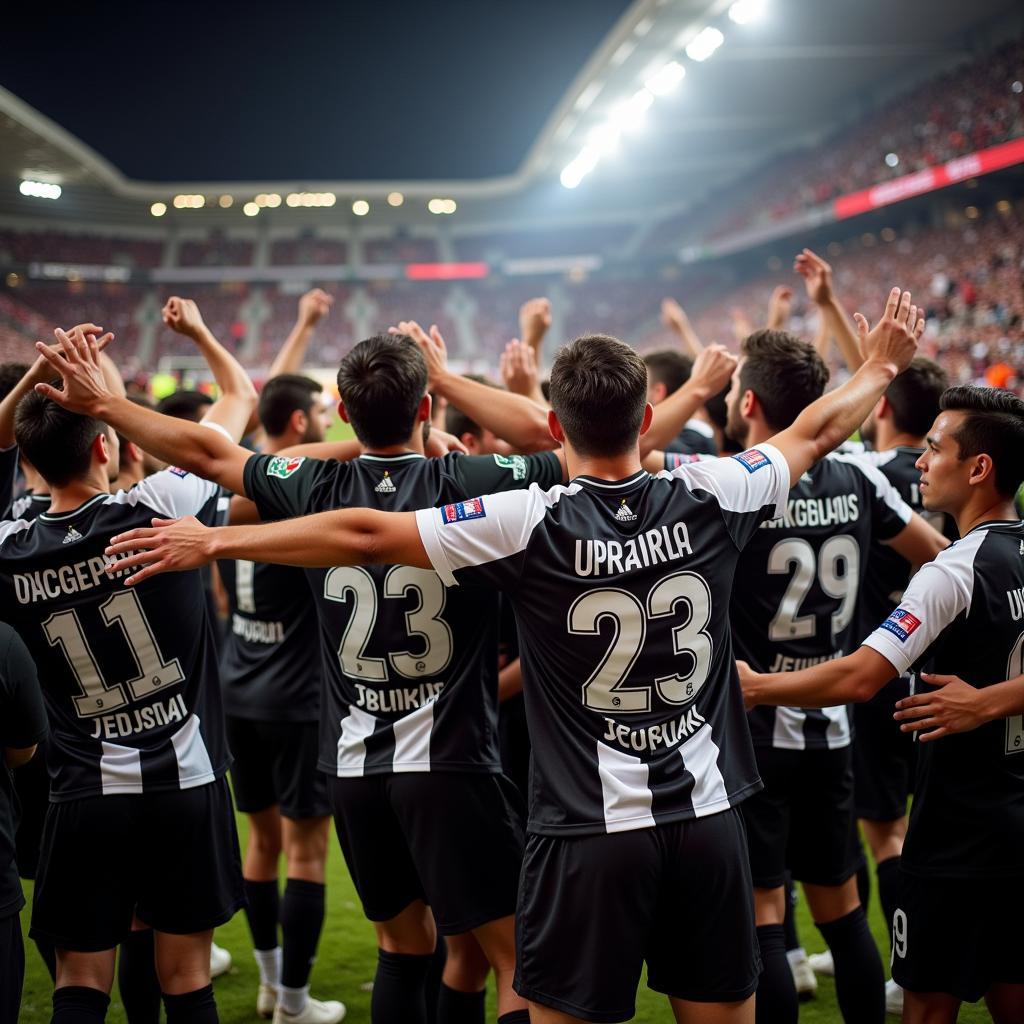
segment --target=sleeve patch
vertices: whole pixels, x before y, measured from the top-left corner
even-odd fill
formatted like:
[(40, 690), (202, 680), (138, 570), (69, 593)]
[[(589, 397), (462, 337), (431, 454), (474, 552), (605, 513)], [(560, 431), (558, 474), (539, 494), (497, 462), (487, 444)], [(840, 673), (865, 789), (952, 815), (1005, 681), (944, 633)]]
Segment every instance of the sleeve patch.
[(266, 475), (269, 477), (274, 477), (286, 479), (293, 475), (301, 466), (305, 462), (305, 457), (292, 457), (274, 456), (268, 463), (266, 469)]
[(896, 608), (882, 624), (880, 628), (884, 629), (895, 635), (902, 643), (906, 643), (911, 634), (917, 630), (922, 624), (921, 620), (910, 612), (903, 608)]
[(484, 507), (483, 499), (479, 497), (460, 502), (446, 505), (441, 507), (441, 515), (443, 523), (448, 525), (463, 521), (481, 518), (485, 517), (486, 513)]
[(189, 475), (189, 471), (176, 466), (169, 466), (168, 469), (170, 473), (180, 478), (184, 478)]
[(680, 467), (680, 466), (702, 461), (700, 455), (695, 453), (669, 452), (665, 452), (666, 469), (672, 470)]
[(770, 460), (766, 454), (756, 448), (752, 448), (733, 456), (749, 473), (753, 473), (766, 466), (770, 465)]
[(527, 465), (525, 457), (521, 455), (504, 456), (496, 453), (493, 457), (496, 464), (500, 467), (512, 471), (514, 481), (525, 480), (527, 476)]

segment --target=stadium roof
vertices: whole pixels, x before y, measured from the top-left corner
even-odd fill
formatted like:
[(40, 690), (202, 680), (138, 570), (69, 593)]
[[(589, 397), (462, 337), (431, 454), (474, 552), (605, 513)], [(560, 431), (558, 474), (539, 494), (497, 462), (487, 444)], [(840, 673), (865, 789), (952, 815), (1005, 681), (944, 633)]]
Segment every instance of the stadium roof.
[[(682, 206), (752, 169), (775, 153), (819, 138), (856, 114), (987, 44), (1020, 18), (1015, 0), (866, 0), (840, 5), (811, 0), (763, 0), (764, 17), (740, 26), (727, 18), (731, 0), (523, 0), (513, 3), (251, 5), (105, 4), (85, 12), (40, 18), (24, 6), (5, 15), (6, 47), (0, 87), (0, 215), (144, 224), (151, 202), (187, 193), (332, 192), (340, 199), (336, 210), (280, 210), (300, 227), (350, 214), (348, 200), (364, 196), (391, 224), (430, 219), (423, 202), (389, 211), (381, 200), (392, 189), (411, 197), (452, 196), (458, 200), (461, 221), (560, 216), (627, 216), (641, 208)], [(627, 114), (622, 136), (580, 187), (570, 192), (558, 185), (559, 174), (657, 70), (675, 60), (687, 70), (685, 81), (642, 113)], [(720, 27), (725, 43), (706, 63), (687, 57), (685, 47), (707, 25)], [(16, 191), (23, 176), (61, 183), (65, 195), (57, 204), (23, 197)], [(210, 227), (244, 224), (239, 202), (231, 208), (183, 212)]]

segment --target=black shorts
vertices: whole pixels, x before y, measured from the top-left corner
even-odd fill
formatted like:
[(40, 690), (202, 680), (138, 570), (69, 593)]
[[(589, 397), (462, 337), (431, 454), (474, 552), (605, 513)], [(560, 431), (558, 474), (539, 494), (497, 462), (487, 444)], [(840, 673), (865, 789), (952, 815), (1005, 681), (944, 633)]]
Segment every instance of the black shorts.
[(351, 877), (369, 921), (389, 921), (416, 899), (430, 904), (440, 933), (456, 935), (515, 913), (524, 837), (522, 803), (514, 786), (501, 775), (445, 772), (433, 772), (331, 779), (330, 788), (337, 834)]
[(747, 831), (752, 877), (755, 888), (772, 889), (783, 886), (787, 869), (795, 879), (810, 884), (832, 886), (844, 883), (864, 864), (863, 852), (857, 839), (851, 746), (837, 749), (787, 750), (760, 747), (756, 749), (758, 768), (765, 787), (741, 804)]
[(292, 821), (329, 816), (331, 809), (327, 794), (327, 777), (317, 768), (318, 752), (318, 723), (264, 722), (228, 715), (225, 720), (227, 740), (233, 759), (231, 778), (237, 809), (245, 813), (255, 813), (279, 804), (281, 814)]
[(155, 930), (175, 934), (190, 934), (209, 930), (228, 921), (244, 903), (239, 847), (230, 792), (225, 778), (188, 790), (84, 798), (50, 805), (44, 827), (41, 859), (35, 890), (30, 935), (49, 939), (57, 948), (85, 952), (102, 951), (116, 946), (130, 933), (133, 913)]
[(19, 817), (16, 835), (16, 861), (20, 877), (33, 880), (36, 875), (44, 820), (49, 806), (50, 781), (45, 762), (44, 745), (40, 744), (34, 756), (29, 762), (14, 770), (12, 774), (19, 807)]
[(946, 993), (967, 1002), (977, 1002), (994, 984), (1024, 985), (1024, 933), (1017, 918), (1016, 899), (1024, 884), (1021, 878), (992, 877), (959, 879), (921, 877), (900, 871), (900, 898), (894, 913), (892, 937), (892, 977), (909, 991)]
[(887, 684), (871, 701), (854, 705), (855, 738), (854, 743), (855, 802), (857, 818), (881, 822), (893, 821), (906, 816), (909, 797), (913, 790), (917, 749), (912, 734), (902, 732), (893, 717), (895, 702), (909, 695), (909, 679), (901, 677)]
[(672, 997), (701, 1002), (740, 1002), (754, 993), (761, 968), (754, 922), (753, 899), (742, 817), (735, 809), (703, 818), (611, 834), (566, 838), (530, 834), (526, 844), (517, 921), (517, 967), (514, 987), (521, 997), (588, 1021), (613, 1022), (632, 1020), (643, 962), (647, 963), (649, 988)]
[(19, 912), (0, 917), (0, 1024), (18, 1024), (25, 967), (24, 951)]

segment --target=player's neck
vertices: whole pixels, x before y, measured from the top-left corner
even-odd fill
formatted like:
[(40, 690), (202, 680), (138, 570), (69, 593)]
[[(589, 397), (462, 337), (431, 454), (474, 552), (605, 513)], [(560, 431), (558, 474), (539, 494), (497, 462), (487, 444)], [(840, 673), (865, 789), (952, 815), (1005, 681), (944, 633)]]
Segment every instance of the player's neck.
[(1013, 500), (1000, 497), (992, 498), (979, 495), (979, 498), (971, 501), (962, 509), (955, 516), (959, 533), (962, 538), (971, 530), (985, 523), (1003, 521), (1017, 521), (1019, 517)]
[(748, 432), (745, 441), (745, 448), (751, 448), (768, 441), (778, 432), (774, 430), (762, 421), (749, 420)]
[(63, 487), (53, 487), (50, 492), (51, 498), (49, 509), (50, 514), (61, 514), (75, 510), (99, 494), (109, 494), (109, 482), (86, 477), (78, 481), (74, 481)]
[(417, 423), (413, 434), (405, 443), (388, 446), (364, 446), (364, 454), (379, 456), (395, 456), (413, 453), (424, 455), (423, 423)]
[(875, 447), (877, 451), (887, 451), (901, 447), (924, 449), (925, 445), (925, 439), (905, 432), (901, 432), (889, 427), (884, 421), (878, 423), (875, 441)]
[(609, 481), (623, 480), (642, 471), (638, 448), (618, 456), (606, 457), (597, 457), (581, 456), (566, 449), (566, 461), (568, 473), (570, 479), (580, 476), (587, 476)]

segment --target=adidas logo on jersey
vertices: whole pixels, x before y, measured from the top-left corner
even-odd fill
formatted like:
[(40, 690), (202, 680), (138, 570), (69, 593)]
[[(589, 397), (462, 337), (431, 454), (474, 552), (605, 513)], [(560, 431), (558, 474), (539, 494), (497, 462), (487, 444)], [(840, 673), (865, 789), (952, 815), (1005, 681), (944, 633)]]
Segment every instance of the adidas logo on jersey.
[(615, 519), (620, 522), (635, 521), (638, 517), (634, 514), (626, 503), (624, 498), (615, 513)]
[(376, 493), (385, 494), (391, 494), (396, 493), (396, 488), (387, 471), (385, 471), (383, 478), (374, 489)]
[(74, 526), (69, 526), (67, 533), (63, 539), (61, 544), (69, 544), (83, 539), (83, 536), (78, 532)]

